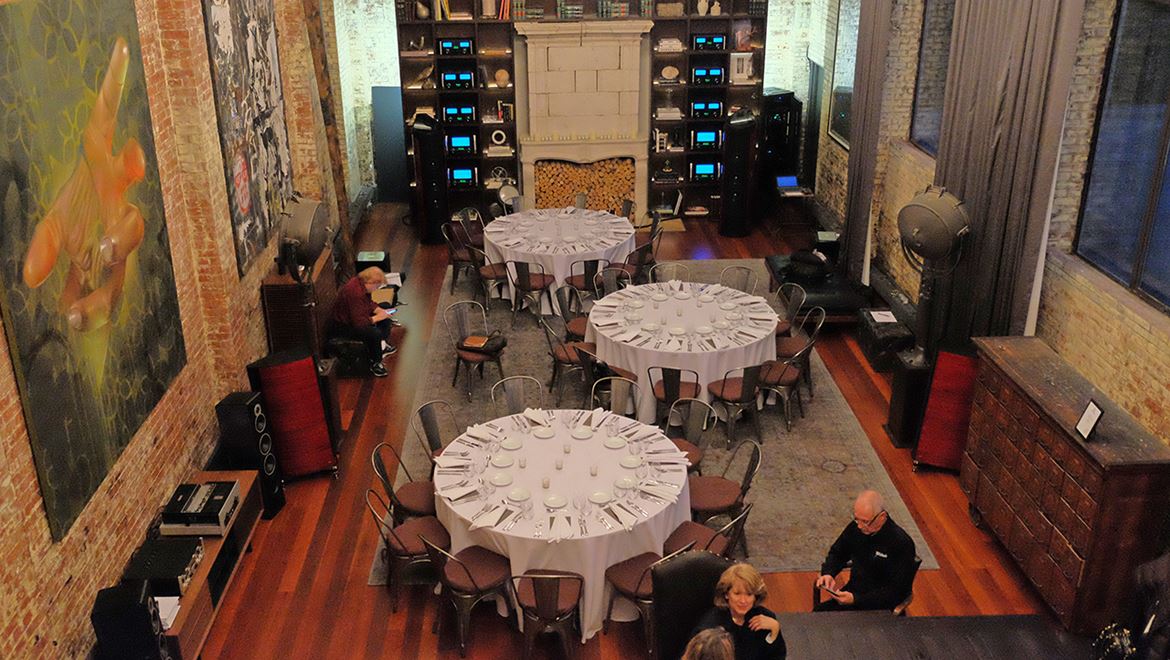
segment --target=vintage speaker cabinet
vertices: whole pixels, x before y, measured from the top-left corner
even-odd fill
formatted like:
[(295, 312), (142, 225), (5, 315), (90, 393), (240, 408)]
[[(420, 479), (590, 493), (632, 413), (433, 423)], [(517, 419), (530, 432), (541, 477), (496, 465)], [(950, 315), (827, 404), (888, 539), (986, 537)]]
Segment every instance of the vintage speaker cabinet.
[(287, 275), (273, 274), (265, 278), (261, 285), (261, 299), (270, 354), (294, 348), (308, 348), (315, 356), (322, 357), (330, 317), (339, 286), (337, 268), (334, 262), (332, 249), (327, 247), (319, 256), (303, 282), (299, 283)]
[[(999, 539), (1066, 628), (1079, 633), (1091, 633), (1118, 619), (1133, 589), (1132, 574), (1134, 567), (1155, 557), (1162, 549), (1170, 490), (1170, 449), (1142, 427), (1039, 339), (1019, 337), (975, 338), (980, 364), (960, 481), (974, 519)], [(1104, 411), (1088, 443), (1077, 434), (1075, 426), (1091, 397)]]

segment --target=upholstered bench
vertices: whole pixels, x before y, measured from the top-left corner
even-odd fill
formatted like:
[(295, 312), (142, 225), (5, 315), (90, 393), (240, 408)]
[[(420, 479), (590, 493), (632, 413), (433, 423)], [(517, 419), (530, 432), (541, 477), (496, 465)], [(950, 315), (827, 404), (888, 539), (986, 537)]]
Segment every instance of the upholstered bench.
[[(806, 298), (802, 312), (817, 306), (824, 308), (826, 312), (826, 322), (835, 323), (853, 323), (857, 321), (858, 310), (871, 304), (865, 290), (848, 282), (846, 278), (839, 273), (834, 272), (821, 281), (814, 284), (797, 281), (806, 290)], [(773, 255), (764, 259), (771, 278), (770, 290), (774, 291), (782, 284), (789, 281), (785, 272), (790, 260), (789, 255)]]
[(364, 378), (370, 375), (370, 367), (364, 342), (358, 340), (341, 337), (332, 337), (327, 341), (325, 350), (327, 355), (337, 359), (338, 378)]
[(874, 318), (873, 312), (892, 312), (888, 309), (866, 309), (859, 310), (858, 344), (873, 369), (878, 372), (892, 371), (898, 363), (897, 352), (913, 347), (914, 341), (913, 332), (900, 321), (880, 322)]

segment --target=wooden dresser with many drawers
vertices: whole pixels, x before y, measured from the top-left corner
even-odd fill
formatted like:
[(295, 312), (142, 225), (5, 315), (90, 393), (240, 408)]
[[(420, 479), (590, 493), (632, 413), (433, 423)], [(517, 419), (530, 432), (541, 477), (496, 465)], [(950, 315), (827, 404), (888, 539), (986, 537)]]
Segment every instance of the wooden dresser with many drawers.
[[(1132, 569), (1162, 552), (1170, 499), (1170, 449), (1141, 426), (1039, 339), (1019, 337), (976, 338), (980, 364), (960, 481), (970, 503), (971, 516), (998, 538), (1064, 625), (1075, 632), (1094, 632), (1119, 617), (1132, 588)], [(1090, 398), (1104, 411), (1088, 442), (1083, 441), (1074, 429)]]

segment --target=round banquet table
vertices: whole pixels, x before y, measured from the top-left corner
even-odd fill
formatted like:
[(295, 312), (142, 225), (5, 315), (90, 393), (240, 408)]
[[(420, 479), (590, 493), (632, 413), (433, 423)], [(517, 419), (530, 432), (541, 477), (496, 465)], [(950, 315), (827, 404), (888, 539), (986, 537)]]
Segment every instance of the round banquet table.
[(778, 316), (763, 298), (716, 284), (669, 281), (626, 288), (595, 302), (589, 316), (585, 341), (596, 342), (598, 357), (608, 363), (633, 371), (639, 378), (638, 419), (653, 423), (656, 405), (651, 383), (646, 382), (648, 368), (655, 366), (689, 369), (697, 372), (700, 384), (700, 399), (709, 400), (707, 384), (721, 380), (729, 370), (760, 364), (776, 357), (774, 337)]
[(555, 280), (555, 287), (560, 287), (569, 276), (572, 264), (578, 261), (594, 259), (605, 259), (611, 262), (621, 262), (634, 248), (634, 228), (628, 220), (607, 212), (570, 207), (562, 209), (539, 209), (512, 214), (496, 219), (485, 227), (485, 251), (491, 262), (500, 263), (508, 260), (540, 264)]
[[(599, 410), (593, 412), (578, 410), (532, 410), (473, 426), (448, 446), (438, 460), (435, 478), (437, 516), (450, 533), (453, 553), (475, 544), (509, 557), (513, 576), (531, 569), (573, 570), (585, 577), (581, 602), (582, 642), (595, 634), (602, 627), (610, 588), (605, 579), (605, 568), (644, 552), (661, 553), (665, 540), (676, 527), (690, 517), (685, 458), (657, 428)], [(618, 512), (618, 481), (629, 478), (635, 484)], [(589, 513), (583, 516), (576, 504), (592, 500)], [(553, 495), (563, 497), (563, 503), (547, 499)], [(522, 509), (531, 502), (531, 517)], [(642, 468), (629, 467), (641, 459)], [(541, 482), (546, 478), (550, 481), (547, 490)], [(631, 447), (641, 450), (636, 458)]]

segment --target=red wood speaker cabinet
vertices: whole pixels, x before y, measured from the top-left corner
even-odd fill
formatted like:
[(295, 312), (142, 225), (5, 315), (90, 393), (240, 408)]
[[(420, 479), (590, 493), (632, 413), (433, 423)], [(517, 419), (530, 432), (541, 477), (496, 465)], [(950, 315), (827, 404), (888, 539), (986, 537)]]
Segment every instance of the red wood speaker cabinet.
[(306, 280), (298, 283), (291, 276), (275, 274), (266, 277), (261, 285), (261, 300), (265, 322), (269, 352), (274, 353), (292, 349), (304, 348), (319, 356), (323, 354), (333, 306), (339, 286), (337, 280), (338, 274), (331, 248), (326, 248), (317, 259)]
[(272, 354), (247, 366), (250, 383), (262, 396), (267, 410), (281, 470), (289, 478), (337, 469), (337, 462), (330, 436), (325, 406), (322, 399), (315, 359), (305, 349)]
[[(959, 482), (969, 501), (972, 516), (998, 538), (1066, 628), (1079, 633), (1093, 633), (1119, 618), (1133, 591), (1133, 568), (1158, 556), (1166, 519), (1166, 502), (1170, 484), (1170, 449), (1142, 427), (1039, 339), (1019, 337), (975, 338), (980, 358), (965, 452)], [(1104, 411), (1088, 443), (1074, 429), (1090, 398)]]

